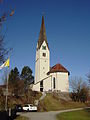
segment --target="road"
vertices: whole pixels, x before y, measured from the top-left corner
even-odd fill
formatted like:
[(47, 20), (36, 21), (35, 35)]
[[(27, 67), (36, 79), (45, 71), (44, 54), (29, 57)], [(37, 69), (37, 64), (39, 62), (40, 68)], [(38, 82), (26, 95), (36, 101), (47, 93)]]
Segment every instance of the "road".
[(72, 111), (81, 110), (84, 108), (76, 108), (78, 109), (73, 109), (63, 110), (57, 111), (43, 112), (31, 112), (21, 113), (21, 116), (25, 116), (29, 118), (29, 120), (56, 120), (56, 115), (59, 113)]

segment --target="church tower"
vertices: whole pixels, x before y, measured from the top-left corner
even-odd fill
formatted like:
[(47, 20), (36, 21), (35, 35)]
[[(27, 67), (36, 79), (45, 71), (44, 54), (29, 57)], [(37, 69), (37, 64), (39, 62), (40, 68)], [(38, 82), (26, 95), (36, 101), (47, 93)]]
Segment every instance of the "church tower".
[(47, 72), (49, 71), (50, 65), (50, 55), (49, 48), (47, 40), (45, 27), (44, 20), (44, 16), (42, 16), (42, 20), (41, 27), (39, 35), (39, 38), (37, 43), (36, 54), (35, 69), (35, 83), (36, 83), (42, 80), (47, 77)]

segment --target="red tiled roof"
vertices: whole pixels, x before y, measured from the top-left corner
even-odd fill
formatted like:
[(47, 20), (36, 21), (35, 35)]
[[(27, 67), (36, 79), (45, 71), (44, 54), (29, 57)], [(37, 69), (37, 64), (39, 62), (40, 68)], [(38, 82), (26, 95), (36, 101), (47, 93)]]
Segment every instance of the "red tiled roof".
[(51, 68), (49, 72), (47, 74), (53, 73), (56, 72), (68, 72), (68, 75), (70, 75), (70, 72), (64, 67), (60, 64), (57, 64), (52, 67)]

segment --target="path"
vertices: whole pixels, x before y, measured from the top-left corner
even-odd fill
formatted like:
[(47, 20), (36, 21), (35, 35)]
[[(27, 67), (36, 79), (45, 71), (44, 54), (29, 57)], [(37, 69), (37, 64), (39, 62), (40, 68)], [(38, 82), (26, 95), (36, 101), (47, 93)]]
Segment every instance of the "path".
[(43, 93), (42, 91), (42, 95), (39, 99), (34, 101), (34, 105), (38, 106), (39, 102), (40, 101), (44, 99), (46, 95), (46, 94), (45, 90)]
[(72, 111), (81, 110), (84, 108), (76, 108), (78, 109), (73, 109), (63, 110), (57, 111), (43, 112), (31, 112), (23, 113), (20, 115), (28, 117), (29, 119), (30, 120), (56, 120), (56, 115), (59, 113)]

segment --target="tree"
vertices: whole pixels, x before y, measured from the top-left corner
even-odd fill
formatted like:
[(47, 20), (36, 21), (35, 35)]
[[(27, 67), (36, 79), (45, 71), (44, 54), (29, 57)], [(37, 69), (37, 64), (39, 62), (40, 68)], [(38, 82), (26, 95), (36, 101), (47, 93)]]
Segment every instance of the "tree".
[(78, 92), (76, 91), (80, 89), (84, 86), (85, 82), (84, 83), (81, 77), (79, 78), (75, 76), (76, 77), (71, 78), (70, 81), (70, 87), (73, 92)]
[[(3, 24), (7, 19), (8, 18), (12, 16), (13, 16), (14, 12), (14, 10), (10, 10), (10, 12), (8, 12), (0, 13), (0, 63), (4, 62), (5, 60), (5, 58), (7, 55), (11, 50), (12, 49), (6, 49), (5, 46), (4, 42), (5, 34), (5, 32), (3, 36), (2, 29), (3, 27), (2, 26)], [(2, 4), (4, 0), (0, 0), (0, 4)]]
[(87, 80), (88, 80), (90, 86), (90, 70), (89, 73), (85, 76), (87, 76)]
[(80, 78), (74, 77), (76, 78), (71, 79), (70, 84), (71, 90), (72, 88), (71, 96), (72, 100), (76, 101), (80, 102), (79, 101), (83, 102), (87, 101), (88, 95), (88, 88), (86, 83)]
[(12, 69), (9, 75), (9, 82), (15, 83), (19, 78), (19, 72), (16, 66), (14, 69)]
[(19, 84), (18, 83), (20, 79), (19, 71), (18, 70), (16, 66), (14, 69), (12, 69), (9, 75), (9, 87), (13, 89), (10, 90), (12, 90), (12, 94), (16, 95), (17, 97), (18, 95), (18, 90), (19, 92), (18, 86)]
[(83, 102), (87, 101), (88, 95), (88, 87), (87, 89), (85, 85), (81, 90), (79, 95), (80, 97), (80, 101)]
[(34, 82), (34, 76), (32, 75), (32, 71), (28, 66), (24, 66), (21, 73), (21, 77), (24, 81), (25, 85), (25, 89), (29, 87), (27, 86)]

